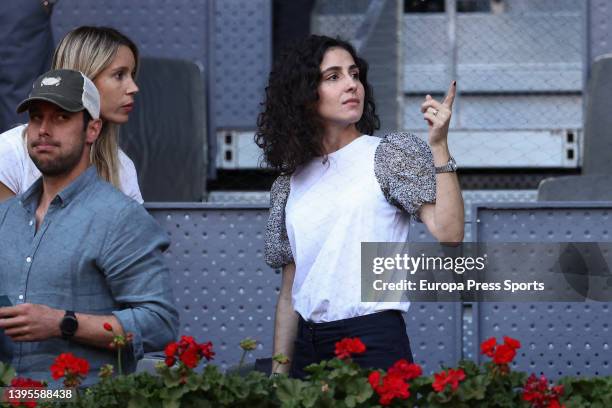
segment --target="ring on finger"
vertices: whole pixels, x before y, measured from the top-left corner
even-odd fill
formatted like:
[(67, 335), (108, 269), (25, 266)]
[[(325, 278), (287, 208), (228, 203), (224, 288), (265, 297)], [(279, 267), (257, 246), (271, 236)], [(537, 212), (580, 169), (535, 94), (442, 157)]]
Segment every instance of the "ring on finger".
[(438, 116), (436, 115), (440, 112), (436, 109), (432, 108), (433, 112), (431, 113), (435, 116)]

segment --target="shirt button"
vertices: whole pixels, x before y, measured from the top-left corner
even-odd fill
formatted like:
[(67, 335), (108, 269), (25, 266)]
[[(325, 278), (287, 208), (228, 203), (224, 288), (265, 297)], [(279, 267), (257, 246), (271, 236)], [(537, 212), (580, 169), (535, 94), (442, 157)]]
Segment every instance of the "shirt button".
[(20, 295), (18, 296), (19, 300), (23, 300), (24, 296), (22, 295)]
[(34, 220), (30, 220), (29, 222), (29, 226), (32, 226), (34, 222), (32, 221)]
[(32, 259), (31, 257), (27, 257), (26, 260), (27, 263), (31, 263)]

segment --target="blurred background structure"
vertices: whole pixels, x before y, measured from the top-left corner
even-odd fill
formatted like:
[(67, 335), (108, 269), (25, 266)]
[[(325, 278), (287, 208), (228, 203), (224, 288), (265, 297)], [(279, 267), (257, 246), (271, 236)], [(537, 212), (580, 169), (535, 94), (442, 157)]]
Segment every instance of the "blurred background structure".
[[(118, 1), (59, 0), (51, 18), (55, 41), (71, 29), (82, 24), (109, 25), (122, 30), (137, 42), (145, 57), (181, 59), (194, 63), (200, 68), (204, 98), (197, 123), (202, 123), (204, 139), (194, 148), (203, 151), (193, 164), (180, 154), (166, 158), (168, 169), (195, 164), (203, 169), (195, 174), (207, 180), (195, 187), (187, 177), (147, 189), (146, 180), (162, 177), (145, 158), (157, 163), (156, 148), (168, 157), (173, 153), (159, 148), (175, 138), (193, 140), (169, 133), (137, 138), (150, 144), (137, 146), (123, 138), (127, 150), (136, 160), (146, 201), (267, 201), (265, 194), (275, 176), (262, 168), (260, 151), (253, 142), (253, 132), (271, 62), (286, 44), (311, 32), (343, 37), (352, 41), (371, 63), (372, 78), (382, 121), (381, 134), (390, 130), (406, 130), (425, 136), (425, 126), (417, 106), (427, 93), (441, 99), (452, 79), (458, 79), (458, 92), (450, 138), (451, 149), (461, 168), (461, 180), (465, 190), (482, 190), (505, 197), (510, 191), (520, 191), (525, 200), (532, 199), (540, 181), (548, 176), (579, 175), (584, 164), (585, 104), (591, 67), (595, 58), (612, 50), (611, 5), (604, 0), (235, 0)], [(131, 120), (162, 121), (166, 118), (140, 114), (147, 101), (141, 97)], [(176, 80), (194, 81), (177, 74)], [(124, 133), (135, 132), (131, 126)]]
[[(457, 161), (466, 204), (466, 240), (495, 239), (610, 241), (607, 224), (611, 205), (602, 204), (584, 208), (573, 202), (552, 206), (537, 202), (539, 182), (550, 177), (540, 193), (540, 200), (610, 199), (610, 154), (612, 146), (612, 57), (612, 4), (607, 0), (163, 0), (58, 0), (50, 20), (56, 42), (68, 31), (80, 25), (108, 25), (123, 31), (137, 43), (143, 56), (136, 106), (121, 136), (123, 147), (136, 164), (143, 195), (150, 211), (171, 234), (173, 245), (166, 255), (173, 271), (176, 299), (181, 307), (182, 332), (216, 342), (219, 363), (226, 368), (236, 362), (241, 351), (235, 346), (241, 337), (253, 336), (262, 342), (250, 358), (269, 356), (279, 271), (272, 272), (263, 261), (263, 241), (269, 189), (276, 175), (265, 169), (253, 139), (258, 112), (272, 61), (288, 43), (311, 33), (339, 36), (351, 41), (370, 63), (373, 87), (382, 122), (382, 131), (409, 131), (426, 138), (426, 127), (418, 108), (427, 93), (441, 99), (454, 78), (459, 82), (449, 140), (451, 151)], [(488, 305), (432, 304), (414, 305), (407, 319), (415, 357), (429, 372), (464, 357), (478, 359), (477, 344), (488, 335), (511, 335), (526, 341), (517, 365), (553, 377), (569, 374), (612, 374), (608, 357), (607, 323), (594, 323), (609, 316), (608, 305)], [(429, 240), (421, 225), (415, 225), (410, 240)], [(524, 237), (512, 233), (530, 223), (536, 224)], [(586, 330), (595, 336), (586, 341), (576, 334)], [(487, 215), (491, 222), (478, 222)]]

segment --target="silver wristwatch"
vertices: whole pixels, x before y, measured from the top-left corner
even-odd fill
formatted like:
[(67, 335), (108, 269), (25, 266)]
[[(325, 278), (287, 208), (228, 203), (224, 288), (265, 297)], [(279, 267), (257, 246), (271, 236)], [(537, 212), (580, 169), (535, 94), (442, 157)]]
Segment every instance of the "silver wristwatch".
[(452, 156), (450, 156), (449, 162), (444, 165), (437, 167), (435, 167), (435, 172), (436, 174), (443, 173), (456, 172), (457, 170), (457, 166), (456, 162)]

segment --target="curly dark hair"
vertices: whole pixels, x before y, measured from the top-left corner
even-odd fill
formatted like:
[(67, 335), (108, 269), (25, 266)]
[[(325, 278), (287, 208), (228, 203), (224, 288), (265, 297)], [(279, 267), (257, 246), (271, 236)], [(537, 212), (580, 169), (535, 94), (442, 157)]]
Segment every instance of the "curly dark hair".
[(323, 144), (323, 127), (316, 108), (319, 97), (317, 89), (321, 78), (320, 65), (327, 50), (333, 47), (341, 47), (351, 54), (359, 70), (359, 78), (364, 87), (365, 93), (363, 114), (355, 126), (362, 134), (372, 134), (381, 125), (376, 113), (372, 87), (367, 81), (368, 65), (366, 61), (359, 57), (351, 44), (338, 38), (315, 35), (311, 35), (283, 52), (274, 64), (269, 76), (268, 85), (265, 90), (265, 99), (262, 105), (265, 109), (258, 115), (255, 142), (263, 151), (265, 160), (270, 167), (284, 174), (293, 173), (297, 167), (315, 157), (324, 155)]

